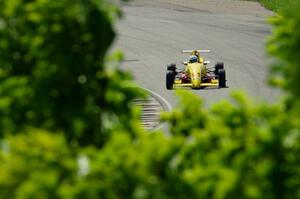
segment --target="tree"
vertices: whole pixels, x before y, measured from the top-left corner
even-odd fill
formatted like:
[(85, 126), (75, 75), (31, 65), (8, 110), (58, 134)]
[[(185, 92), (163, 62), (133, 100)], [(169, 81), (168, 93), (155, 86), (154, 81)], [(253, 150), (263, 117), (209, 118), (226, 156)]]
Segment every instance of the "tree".
[[(0, 25), (0, 117), (1, 138), (4, 134), (15, 133), (31, 126), (47, 129), (51, 131), (63, 130), (67, 135), (68, 140), (85, 145), (92, 143), (100, 146), (104, 144), (109, 134), (110, 127), (107, 126), (107, 120), (116, 123), (122, 128), (133, 129), (132, 123), (125, 122), (131, 118), (135, 117), (130, 102), (136, 97), (141, 95), (141, 91), (131, 82), (131, 76), (119, 70), (109, 71), (105, 65), (105, 55), (114, 38), (113, 23), (121, 13), (116, 7), (101, 0), (89, 0), (85, 1), (77, 0), (62, 0), (58, 2), (49, 0), (11, 1), (1, 0)], [(116, 54), (114, 62), (118, 62), (122, 56)]]

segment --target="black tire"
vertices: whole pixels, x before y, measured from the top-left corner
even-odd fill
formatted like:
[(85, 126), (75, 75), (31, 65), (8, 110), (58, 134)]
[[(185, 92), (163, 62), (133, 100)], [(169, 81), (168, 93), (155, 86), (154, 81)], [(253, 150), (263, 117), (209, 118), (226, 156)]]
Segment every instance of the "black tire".
[(219, 77), (218, 76), (219, 84), (220, 89), (221, 88), (225, 88), (226, 86), (226, 74), (225, 69), (219, 69), (218, 73)]
[(167, 66), (167, 70), (172, 71), (175, 73), (176, 71), (176, 64), (171, 64)]
[(222, 62), (217, 62), (215, 65), (215, 72), (214, 70), (215, 75), (218, 75), (219, 74), (219, 70), (224, 69), (224, 63)]
[(170, 71), (167, 71), (166, 76), (166, 87), (168, 90), (173, 89), (173, 86), (175, 77), (174, 72)]

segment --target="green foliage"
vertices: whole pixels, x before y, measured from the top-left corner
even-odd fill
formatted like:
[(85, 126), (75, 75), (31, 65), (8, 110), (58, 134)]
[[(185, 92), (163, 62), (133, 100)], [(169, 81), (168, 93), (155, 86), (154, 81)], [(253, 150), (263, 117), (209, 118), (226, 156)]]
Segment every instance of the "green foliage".
[(202, 100), (189, 92), (178, 92), (182, 104), (173, 111), (162, 115), (162, 120), (169, 123), (171, 130), (167, 133), (159, 132), (145, 133), (138, 121), (139, 111), (132, 107), (132, 99), (141, 94), (130, 80), (130, 75), (120, 71), (105, 67), (106, 63), (115, 67), (122, 58), (122, 54), (118, 53), (106, 58), (105, 53), (113, 39), (112, 23), (119, 11), (101, 1), (91, 0), (80, 1), (62, 0), (57, 3), (49, 0), (34, 0), (28, 1), (14, 0), (8, 1), (0, 0), (0, 56), (0, 198), (14, 198), (18, 199), (41, 198), (59, 199), (64, 198), (86, 199), (103, 198), (166, 199), (173, 198), (231, 199), (235, 198), (256, 199), (273, 199), (300, 198), (300, 147), (299, 92), (297, 88), (299, 72), (299, 35), (297, 31), (300, 19), (297, 9), (288, 10), (274, 20), (275, 31), (268, 45), (269, 52), (278, 59), (271, 75), (280, 87), (287, 91), (289, 98), (287, 102), (272, 105), (264, 104), (255, 105), (242, 93), (237, 92), (232, 95), (231, 101), (223, 101), (208, 109), (203, 106)]
[(285, 8), (291, 4), (297, 1), (298, 0), (259, 0), (259, 2), (260, 2), (267, 8), (274, 11), (278, 11), (277, 12)]
[[(1, 142), (0, 159), (0, 197), (21, 199), (30, 198), (49, 198), (53, 199), (58, 198), (84, 198), (88, 199), (97, 198), (172, 198), (177, 197), (184, 198), (188, 198), (193, 194), (185, 192), (189, 190), (190, 185), (186, 184), (174, 171), (170, 170), (166, 167), (179, 149), (183, 139), (170, 139), (159, 133), (146, 135), (142, 134), (133, 142), (132, 137), (126, 133), (114, 134), (108, 143), (100, 150), (94, 147), (80, 148), (69, 147), (66, 143), (63, 134), (54, 134), (39, 130), (31, 130), (25, 133), (7, 137)], [(157, 146), (160, 146), (160, 150), (157, 150)], [(174, 184), (177, 188), (174, 191)]]
[(277, 86), (281, 88), (285, 91), (290, 95), (289, 106), (292, 106), (296, 104), (300, 105), (299, 103), (300, 99), (300, 91), (299, 87), (300, 81), (299, 77), (300, 75), (300, 35), (298, 31), (300, 27), (300, 14), (298, 11), (300, 7), (300, 3), (294, 5), (296, 6), (291, 7), (283, 12), (279, 15), (271, 19), (271, 22), (274, 28), (273, 33), (271, 37), (268, 42), (268, 50), (269, 54), (275, 57), (275, 63), (272, 65), (270, 77), (272, 83)]
[[(183, 178), (191, 185), (197, 194), (198, 198), (292, 198), (296, 198), (300, 197), (300, 193), (298, 189), (300, 176), (300, 157), (296, 154), (300, 154), (300, 123), (297, 117), (292, 118), (285, 111), (284, 106), (263, 104), (254, 106), (247, 100), (245, 96), (237, 92), (233, 96), (234, 101), (230, 103), (226, 101), (215, 105), (211, 110), (203, 110), (204, 108), (199, 105), (199, 99), (191, 94), (181, 93), (182, 105), (181, 110), (164, 115), (164, 119), (174, 125), (171, 133), (178, 135), (181, 131), (183, 136), (187, 136), (186, 141), (182, 146), (180, 151), (177, 155), (177, 167), (182, 174)], [(191, 102), (198, 102), (193, 108)]]
[[(59, 1), (43, 0), (32, 0), (28, 1), (14, 0), (10, 1), (0, 0), (0, 83), (0, 126), (1, 130), (0, 137), (7, 133), (16, 133), (29, 126), (44, 128), (52, 131), (63, 130), (67, 135), (68, 140), (74, 140), (84, 145), (92, 143), (102, 146), (109, 133), (109, 128), (105, 126), (108, 118), (113, 122), (128, 130), (134, 127), (125, 122), (135, 117), (131, 110), (130, 101), (141, 94), (133, 84), (128, 82), (132, 76), (120, 71), (110, 72), (106, 70), (104, 58), (107, 50), (114, 39), (113, 22), (121, 12), (116, 7), (101, 0), (63, 0)], [(120, 56), (116, 56), (113, 62), (118, 62)]]
[[(225, 101), (208, 110), (199, 104), (192, 111), (190, 101), (200, 103), (199, 98), (187, 92), (179, 94), (182, 100), (181, 110), (163, 114), (163, 118), (179, 128), (172, 128), (169, 135), (159, 132), (149, 134), (139, 133), (134, 139), (128, 133), (119, 131), (115, 133), (101, 150), (94, 147), (80, 148), (67, 146), (63, 134), (50, 134), (43, 131), (33, 130), (29, 133), (6, 137), (1, 143), (0, 164), (0, 198), (31, 198), (33, 193), (44, 198), (136, 198), (142, 199), (159, 198), (208, 198), (212, 199), (241, 198), (279, 198), (298, 198), (300, 194), (299, 190), (300, 166), (300, 121), (296, 118), (291, 118), (285, 113), (284, 106), (263, 104), (256, 107), (240, 93), (234, 94), (232, 104)], [(186, 124), (186, 118), (199, 118), (190, 123)], [(200, 117), (194, 115), (199, 113)]]
[(41, 130), (31, 130), (30, 132), (16, 136), (9, 136), (1, 142), (0, 161), (0, 198), (18, 198), (22, 199), (29, 198), (57, 198), (59, 190), (59, 187), (66, 183), (64, 179), (72, 180), (75, 176), (77, 172), (77, 168), (75, 152), (70, 150), (62, 134), (53, 135)]

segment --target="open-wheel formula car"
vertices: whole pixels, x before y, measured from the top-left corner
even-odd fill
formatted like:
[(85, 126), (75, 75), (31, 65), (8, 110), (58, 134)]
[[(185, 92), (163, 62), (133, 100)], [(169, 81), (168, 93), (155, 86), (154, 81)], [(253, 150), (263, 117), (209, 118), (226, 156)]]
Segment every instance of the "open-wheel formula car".
[(175, 64), (171, 64), (167, 66), (166, 81), (166, 88), (171, 89), (181, 87), (190, 87), (194, 89), (197, 89), (209, 87), (222, 88), (226, 87), (226, 76), (224, 66), (224, 64), (220, 62), (216, 63), (214, 67), (208, 69), (207, 65), (211, 62), (203, 60), (205, 59), (199, 53), (206, 53), (211, 51), (209, 50), (183, 50), (182, 53), (186, 53), (190, 54), (189, 60), (184, 62), (184, 68), (180, 70), (177, 69)]

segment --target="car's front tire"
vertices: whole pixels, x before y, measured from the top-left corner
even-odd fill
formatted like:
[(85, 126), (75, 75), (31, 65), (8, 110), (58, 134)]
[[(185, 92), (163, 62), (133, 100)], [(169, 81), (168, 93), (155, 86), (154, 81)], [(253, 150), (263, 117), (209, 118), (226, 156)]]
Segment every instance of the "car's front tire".
[(167, 71), (166, 76), (166, 88), (169, 90), (173, 89), (174, 79), (175, 79), (175, 75), (173, 71)]
[(167, 70), (170, 71), (176, 72), (176, 64), (172, 64), (174, 63), (170, 64), (167, 66)]
[(217, 62), (215, 65), (215, 72), (214, 70), (215, 75), (219, 75), (219, 70), (224, 69), (224, 63), (222, 62)]
[(218, 71), (218, 75), (219, 87), (221, 88), (225, 88), (226, 86), (226, 74), (225, 69), (221, 69)]

